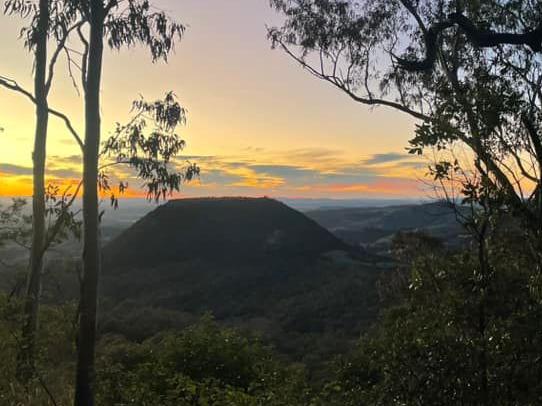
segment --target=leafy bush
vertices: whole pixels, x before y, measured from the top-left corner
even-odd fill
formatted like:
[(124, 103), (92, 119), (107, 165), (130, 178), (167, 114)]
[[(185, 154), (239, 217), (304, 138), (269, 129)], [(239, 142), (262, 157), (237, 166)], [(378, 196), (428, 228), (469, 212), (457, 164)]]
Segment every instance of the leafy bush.
[(37, 334), (37, 354), (35, 375), (28, 385), (23, 386), (16, 380), (17, 356), (20, 340), (20, 329), (22, 313), (22, 305), (19, 300), (9, 298), (0, 294), (0, 404), (12, 406), (27, 405), (37, 406), (54, 404), (52, 399), (59, 405), (68, 405), (73, 403), (72, 381), (74, 373), (73, 363), (74, 357), (74, 344), (73, 322), (75, 314), (75, 307), (70, 305), (58, 306), (42, 306), (41, 313), (41, 320)]
[(273, 353), (256, 339), (249, 339), (230, 329), (222, 329), (208, 316), (197, 324), (178, 333), (173, 332), (160, 334), (139, 344), (129, 342), (122, 338), (111, 336), (102, 341), (103, 352), (100, 361), (99, 404), (116, 405), (139, 405), (144, 406), (161, 405), (281, 405), (304, 404), (303, 397), (307, 394), (302, 371), (292, 367), (285, 367), (275, 359)]
[(542, 336), (540, 330), (542, 323), (542, 306), (531, 291), (531, 266), (521, 254), (521, 250), (504, 240), (491, 242), (487, 248), (488, 268), (484, 274), (481, 269), (477, 252), (446, 253), (437, 247), (421, 249), (416, 243), (417, 254), (413, 260), (401, 299), (385, 312), (382, 322), (361, 340), (357, 349), (351, 356), (338, 360), (336, 380), (328, 385), (322, 397), (331, 405), (426, 405), (449, 404), (486, 405), (536, 405), (542, 403), (542, 385), (539, 378), (542, 373)]

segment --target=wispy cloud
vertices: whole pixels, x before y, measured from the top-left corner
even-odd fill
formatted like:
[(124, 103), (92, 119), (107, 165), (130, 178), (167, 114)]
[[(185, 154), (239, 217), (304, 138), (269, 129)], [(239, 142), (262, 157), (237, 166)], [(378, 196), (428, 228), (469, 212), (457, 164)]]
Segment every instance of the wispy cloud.
[[(355, 162), (344, 158), (345, 154), (335, 150), (319, 149), (311, 149), (287, 151), (271, 151), (259, 149), (256, 157), (252, 154), (232, 156), (189, 156), (190, 161), (198, 163), (202, 169), (201, 181), (195, 187), (210, 190), (219, 190), (224, 194), (258, 193), (287, 195), (315, 193), (319, 195), (359, 195), (380, 193), (389, 195), (404, 194), (409, 188), (412, 193), (416, 192), (411, 174), (420, 169), (424, 164), (417, 161), (403, 161), (410, 156), (394, 153), (375, 155), (366, 160)], [(189, 191), (192, 186), (187, 185)]]
[[(406, 154), (392, 152), (384, 154), (377, 154), (363, 160), (354, 161), (347, 158), (347, 154), (338, 150), (319, 148), (275, 151), (251, 147), (236, 155), (188, 155), (177, 158), (173, 163), (179, 170), (189, 162), (198, 164), (201, 169), (201, 177), (183, 187), (183, 193), (191, 195), (268, 195), (322, 197), (349, 197), (370, 195), (391, 196), (405, 196), (417, 194), (416, 180), (426, 164)], [(51, 157), (48, 172), (49, 176), (69, 180), (79, 178), (81, 167), (80, 156)], [(123, 179), (129, 182), (132, 194), (136, 192), (140, 183), (128, 167), (116, 167), (109, 170), (112, 181)], [(15, 165), (3, 164), (0, 168), (0, 172), (13, 176), (29, 176), (33, 173), (30, 168)]]
[(10, 164), (0, 164), (0, 174), (10, 175), (15, 176), (27, 176), (32, 175), (33, 171), (32, 172), (32, 168), (16, 165)]
[[(33, 172), (32, 168), (18, 165), (10, 164), (0, 164), (0, 174), (15, 176), (23, 176), (25, 177), (32, 176)], [(49, 168), (45, 171), (47, 175), (62, 179), (71, 179), (80, 177), (80, 171), (75, 169), (67, 168), (59, 168)]]
[(365, 165), (376, 165), (383, 164), (392, 163), (404, 160), (412, 157), (406, 153), (401, 153), (391, 152), (389, 153), (375, 154), (361, 162)]
[(54, 155), (48, 158), (48, 162), (51, 164), (58, 165), (81, 165), (82, 163), (82, 159), (83, 159), (82, 155), (76, 155), (64, 156)]

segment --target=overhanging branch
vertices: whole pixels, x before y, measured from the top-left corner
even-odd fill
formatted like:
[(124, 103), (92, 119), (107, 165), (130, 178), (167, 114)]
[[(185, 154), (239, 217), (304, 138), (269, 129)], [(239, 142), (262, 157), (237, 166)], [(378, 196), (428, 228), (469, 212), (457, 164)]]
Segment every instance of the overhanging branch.
[[(28, 91), (20, 86), (15, 80), (8, 78), (0, 76), (0, 86), (8, 89), (23, 95), (35, 104), (36, 104), (36, 100), (33, 94)], [(65, 114), (58, 111), (52, 108), (48, 108), (49, 114), (50, 114), (59, 118), (64, 122), (68, 130), (75, 140), (79, 146), (81, 150), (84, 150), (84, 144), (81, 138), (73, 126), (70, 120)]]
[(370, 95), (366, 97), (361, 96), (352, 91), (341, 79), (334, 76), (326, 75), (324, 71), (320, 72), (306, 62), (300, 57), (294, 54), (283, 41), (277, 40), (277, 42), (284, 51), (289, 56), (315, 77), (328, 82), (341, 90), (356, 102), (371, 106), (383, 106), (390, 107), (407, 114), (416, 119), (424, 121), (429, 121), (430, 117), (418, 111), (412, 109), (407, 106), (390, 100), (375, 98)]
[[(432, 70), (437, 59), (437, 52), (439, 37), (446, 30), (452, 27), (456, 26), (465, 34), (467, 38), (475, 47), (484, 48), (488, 48), (495, 47), (499, 45), (521, 45), (528, 46), (533, 52), (542, 53), (542, 23), (541, 21), (535, 29), (521, 33), (501, 33), (490, 30), (479, 29), (470, 19), (461, 13), (451, 13), (446, 20), (433, 24), (429, 29), (423, 30), (425, 46), (425, 57), (421, 60), (413, 60), (397, 58), (400, 66), (409, 71), (428, 71)], [(417, 14), (408, 7), (405, 6), (410, 13), (416, 18)]]

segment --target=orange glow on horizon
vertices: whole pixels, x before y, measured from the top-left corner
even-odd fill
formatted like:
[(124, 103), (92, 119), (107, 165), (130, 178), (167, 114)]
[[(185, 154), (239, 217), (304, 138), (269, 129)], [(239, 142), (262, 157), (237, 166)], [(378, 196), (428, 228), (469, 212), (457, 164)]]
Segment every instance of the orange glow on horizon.
[[(213, 192), (218, 195), (245, 195), (249, 196), (256, 195), (261, 196), (265, 195), (295, 198), (306, 198), (312, 195), (319, 197), (324, 195), (344, 197), (349, 197), (362, 195), (367, 196), (384, 195), (382, 196), (419, 195), (419, 183), (410, 179), (391, 179), (379, 181), (371, 184), (316, 184), (294, 187), (287, 187), (268, 190), (270, 186), (280, 186), (284, 183), (277, 180), (269, 182), (248, 178), (238, 184), (231, 184), (232, 188), (241, 187), (243, 192), (239, 193), (236, 188), (225, 192), (214, 192), (221, 186), (216, 184), (207, 185), (196, 182), (182, 187), (180, 192), (173, 193), (172, 198), (196, 196), (209, 193), (201, 193), (202, 191)], [(28, 176), (8, 176), (0, 173), (0, 197), (32, 197), (32, 179)], [(70, 179), (48, 179), (46, 183), (58, 186), (61, 194), (69, 189), (68, 193), (74, 193), (80, 180)], [(131, 185), (120, 195), (115, 187), (113, 191), (115, 195), (121, 198), (146, 198), (146, 192), (142, 189)], [(101, 193), (101, 198), (109, 198), (110, 193)]]
[(29, 177), (12, 177), (5, 175), (7, 174), (0, 173), (0, 197), (27, 197), (32, 196), (32, 179)]
[[(31, 197), (33, 194), (32, 178), (27, 176), (8, 176), (5, 174), (0, 173), (0, 197)], [(80, 181), (75, 179), (47, 179), (46, 181), (47, 185), (59, 186), (59, 193), (74, 193)], [(121, 195), (116, 188), (112, 190), (117, 197), (128, 198), (145, 198), (146, 194), (143, 190), (129, 187)], [(105, 193), (100, 193), (102, 199), (108, 198), (111, 194), (103, 192)], [(82, 195), (83, 189), (81, 188), (79, 195)]]

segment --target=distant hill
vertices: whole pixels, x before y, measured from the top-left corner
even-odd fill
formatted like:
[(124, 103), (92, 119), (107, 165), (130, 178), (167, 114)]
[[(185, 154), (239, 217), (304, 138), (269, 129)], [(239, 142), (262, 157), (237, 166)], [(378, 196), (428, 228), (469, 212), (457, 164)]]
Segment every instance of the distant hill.
[(375, 319), (378, 307), (375, 285), (379, 270), (387, 268), (377, 257), (367, 255), (362, 250), (353, 248), (301, 213), (273, 199), (222, 198), (218, 199), (187, 199), (172, 201), (154, 210), (110, 242), (104, 249), (104, 270), (102, 279), (103, 309), (102, 331), (119, 331), (140, 339), (159, 329), (177, 326), (208, 311), (224, 322), (258, 331), (271, 340), (284, 352), (299, 359), (311, 353), (317, 354), (339, 352)]
[(385, 254), (390, 247), (393, 236), (400, 231), (423, 231), (442, 240), (446, 244), (451, 247), (460, 246), (465, 240), (465, 231), (457, 219), (455, 211), (447, 204), (443, 202), (436, 202), (427, 204), (365, 208), (367, 207), (327, 209), (309, 211), (305, 214), (330, 231), (339, 238), (348, 243), (365, 249), (372, 253)]
[(264, 198), (259, 199), (243, 198), (204, 198), (194, 199), (173, 200), (159, 207), (140, 220), (105, 247), (105, 258), (116, 266), (137, 264), (152, 265), (157, 259), (162, 262), (174, 262), (198, 258), (224, 263), (235, 263), (266, 259), (273, 261), (280, 258), (313, 257), (329, 251), (340, 250), (346, 251), (352, 249), (328, 231), (300, 213), (275, 200)]

